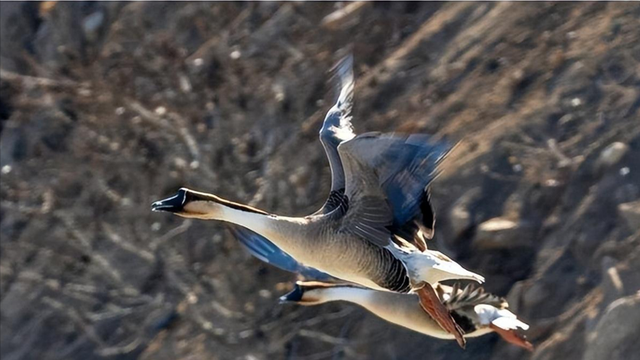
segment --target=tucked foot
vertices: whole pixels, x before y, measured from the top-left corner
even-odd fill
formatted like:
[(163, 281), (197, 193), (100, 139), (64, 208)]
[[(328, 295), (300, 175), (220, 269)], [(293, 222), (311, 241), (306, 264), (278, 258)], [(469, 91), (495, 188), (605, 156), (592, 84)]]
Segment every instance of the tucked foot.
[(527, 341), (525, 337), (513, 329), (507, 330), (501, 328), (493, 324), (490, 324), (489, 327), (493, 330), (499, 335), (506, 341), (510, 343), (523, 348), (529, 351), (533, 351), (533, 345), (528, 341)]
[(435, 291), (430, 284), (426, 284), (416, 292), (419, 297), (420, 304), (425, 311), (446, 331), (454, 335), (455, 338), (460, 347), (465, 348), (466, 342), (465, 337), (464, 339), (462, 329), (458, 326), (447, 308), (443, 305)]

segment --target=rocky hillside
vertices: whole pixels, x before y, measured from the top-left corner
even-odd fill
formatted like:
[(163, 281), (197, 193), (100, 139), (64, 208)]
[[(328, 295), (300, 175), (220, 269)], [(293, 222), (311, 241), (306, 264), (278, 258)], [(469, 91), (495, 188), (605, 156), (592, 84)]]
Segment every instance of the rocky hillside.
[[(172, 3), (1, 3), (0, 8), (1, 43), (0, 128), (0, 262), (0, 353), (3, 359), (531, 359), (628, 359), (640, 352), (640, 38), (640, 5), (631, 3)], [(467, 350), (388, 324), (355, 306), (335, 303), (316, 307), (279, 306), (277, 299), (296, 277), (252, 259), (218, 223), (186, 220), (149, 211), (150, 203), (186, 185), (282, 214), (305, 215), (317, 209), (328, 194), (330, 171), (316, 133), (334, 97), (328, 70), (347, 51), (354, 52), (357, 84), (354, 123), (358, 132), (375, 130), (432, 133), (458, 143), (432, 190), (439, 221), (434, 246), (487, 277), (486, 289), (507, 297), (514, 312), (531, 325), (528, 338), (537, 346), (531, 355), (490, 335), (469, 341)]]

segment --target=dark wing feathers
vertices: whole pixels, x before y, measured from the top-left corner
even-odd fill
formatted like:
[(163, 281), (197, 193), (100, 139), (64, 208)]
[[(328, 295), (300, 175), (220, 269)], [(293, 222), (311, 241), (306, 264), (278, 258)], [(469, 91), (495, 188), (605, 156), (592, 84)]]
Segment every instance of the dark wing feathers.
[[(366, 133), (343, 143), (337, 148), (342, 160), (346, 181), (346, 195), (357, 210), (352, 211), (353, 215), (348, 217), (360, 235), (368, 233), (376, 239), (369, 239), (378, 245), (390, 243), (390, 234), (397, 234), (410, 241), (418, 241), (417, 234), (422, 225), (427, 231), (428, 235), (433, 234), (428, 229), (433, 227), (433, 214), (429, 201), (427, 188), (437, 174), (437, 167), (450, 149), (447, 143), (434, 141), (430, 136), (421, 134), (413, 135)], [(416, 217), (430, 222), (426, 225), (411, 224)], [(375, 218), (382, 222), (372, 223), (373, 218), (370, 214), (375, 212)], [(381, 235), (386, 229), (386, 238)], [(367, 203), (361, 202), (367, 196)], [(362, 226), (363, 221), (369, 226)]]
[(314, 268), (304, 266), (298, 262), (267, 239), (260, 235), (248, 229), (235, 225), (228, 224), (227, 227), (234, 237), (255, 257), (264, 262), (275, 266), (283, 270), (301, 275), (307, 278), (322, 280), (328, 280), (333, 278)]
[[(387, 160), (392, 166), (382, 170), (387, 172), (387, 176), (382, 176), (382, 185), (388, 197), (394, 212), (394, 227), (400, 227), (420, 214), (422, 206), (429, 205), (427, 187), (437, 175), (437, 167), (450, 149), (449, 145), (443, 142), (436, 142), (427, 135), (411, 135), (407, 137), (404, 144), (397, 142), (386, 154)], [(422, 202), (427, 194), (427, 203)]]
[(359, 236), (373, 242), (382, 247), (388, 245), (389, 241), (389, 232), (386, 228), (386, 224), (390, 224), (391, 217), (386, 208), (379, 205), (381, 198), (373, 196), (366, 196), (358, 199), (358, 215), (357, 220), (353, 225), (353, 232)]
[(421, 224), (423, 227), (422, 231), (425, 236), (429, 240), (433, 238), (435, 230), (435, 212), (431, 203), (431, 198), (430, 189), (427, 187), (422, 196), (422, 199), (420, 207), (421, 217)]
[(465, 307), (473, 307), (480, 304), (490, 305), (501, 309), (509, 306), (505, 299), (496, 295), (487, 292), (481, 287), (471, 283), (461, 290), (459, 283), (455, 283), (452, 287), (449, 298), (444, 300), (443, 302), (448, 309), (452, 311), (464, 308)]
[[(345, 175), (345, 195), (349, 202), (348, 210), (342, 218), (340, 231), (350, 232), (379, 246), (383, 247), (389, 245), (390, 235), (388, 228), (393, 222), (393, 215), (382, 189), (379, 185), (375, 169), (363, 159), (363, 146), (367, 144), (360, 139), (366, 139), (367, 134), (363, 134), (349, 141), (341, 143), (337, 148), (342, 162)], [(334, 211), (331, 215), (338, 215), (338, 211)]]

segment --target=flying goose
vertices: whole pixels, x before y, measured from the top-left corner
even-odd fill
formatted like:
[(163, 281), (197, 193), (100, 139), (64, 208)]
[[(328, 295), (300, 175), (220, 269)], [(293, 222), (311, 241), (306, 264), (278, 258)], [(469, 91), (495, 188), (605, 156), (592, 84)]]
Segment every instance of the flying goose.
[[(430, 336), (442, 339), (454, 339), (453, 335), (445, 331), (429, 316), (419, 307), (416, 294), (403, 294), (373, 290), (347, 284), (335, 284), (313, 281), (297, 282), (293, 290), (280, 298), (281, 302), (292, 302), (302, 305), (316, 305), (334, 301), (345, 301), (354, 303), (363, 307), (377, 316), (387, 321)], [(436, 288), (444, 304), (465, 332), (465, 337), (478, 337), (494, 331), (508, 342), (531, 351), (533, 346), (525, 337), (518, 333), (518, 329), (527, 330), (529, 326), (520, 320), (511, 312), (507, 310), (508, 304), (505, 299), (485, 292), (482, 288), (469, 285), (462, 290), (457, 282), (453, 287), (438, 284)]]
[[(279, 299), (283, 303), (292, 302), (304, 305), (316, 305), (332, 301), (346, 301), (358, 304), (382, 319), (427, 335), (443, 339), (454, 339), (453, 335), (443, 330), (437, 322), (427, 315), (417, 303), (416, 294), (402, 294), (368, 289), (346, 283), (339, 284), (316, 281), (296, 282), (293, 290)], [(465, 338), (482, 336), (491, 332), (495, 332), (508, 342), (531, 351), (534, 346), (518, 333), (518, 329), (527, 330), (529, 326), (518, 320), (516, 316), (508, 310), (508, 304), (503, 298), (487, 293), (482, 289), (469, 285), (461, 290), (457, 282), (453, 287), (437, 284), (436, 290), (442, 302), (463, 330)], [(248, 249), (256, 257), (287, 271), (299, 273), (301, 269), (311, 269), (301, 265), (291, 258), (283, 258), (281, 249), (270, 242), (255, 238), (254, 245)]]
[[(331, 173), (331, 188), (330, 193), (324, 204), (315, 214), (326, 214), (339, 205), (345, 189), (345, 176), (337, 148), (340, 143), (356, 137), (351, 120), (351, 114), (353, 106), (354, 81), (353, 64), (353, 55), (348, 55), (335, 65), (335, 73), (338, 79), (338, 97), (335, 104), (328, 112), (323, 122), (319, 137), (329, 161)], [(329, 276), (315, 269), (304, 266), (279, 249), (267, 239), (246, 228), (233, 224), (228, 224), (228, 229), (248, 251), (261, 260), (274, 265), (284, 270), (291, 271), (310, 279), (319, 280), (329, 280)], [(426, 188), (421, 197), (421, 212), (411, 221), (407, 222), (396, 231), (402, 233), (400, 237), (414, 239), (414, 245), (422, 251), (427, 249), (425, 240), (432, 239), (435, 225), (435, 214), (430, 204), (430, 196)], [(277, 257), (277, 262), (264, 255), (265, 250), (272, 251), (273, 257)], [(291, 268), (297, 266), (296, 270)]]
[[(343, 196), (334, 196), (333, 209), (298, 218), (273, 215), (246, 205), (235, 203), (213, 195), (183, 188), (173, 197), (152, 204), (153, 211), (168, 211), (184, 217), (220, 220), (242, 226), (268, 239), (290, 256), (306, 266), (316, 268), (335, 277), (375, 289), (405, 293), (413, 290), (419, 295), (420, 303), (446, 330), (454, 334), (462, 347), (465, 343), (461, 331), (439, 300), (431, 284), (448, 279), (469, 279), (481, 282), (483, 277), (466, 270), (440, 252), (420, 249), (413, 239), (402, 236), (405, 225), (411, 222), (424, 211), (425, 190), (434, 177), (438, 163), (443, 159), (450, 148), (443, 143), (433, 141), (428, 135), (403, 135), (367, 133), (340, 142), (337, 148), (337, 158), (342, 165), (345, 183)], [(336, 110), (337, 119), (348, 118), (352, 90), (342, 91), (337, 104), (328, 115)], [(333, 179), (339, 178), (338, 164), (331, 160)], [(328, 122), (326, 129), (333, 129)], [(329, 155), (329, 147), (325, 147)]]

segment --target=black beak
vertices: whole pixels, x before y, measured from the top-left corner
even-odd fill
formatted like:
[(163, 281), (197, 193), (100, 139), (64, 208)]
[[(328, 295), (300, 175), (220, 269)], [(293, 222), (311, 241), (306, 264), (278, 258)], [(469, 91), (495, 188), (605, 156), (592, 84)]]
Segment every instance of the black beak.
[(187, 197), (188, 192), (184, 189), (180, 189), (177, 194), (172, 197), (162, 200), (154, 202), (151, 207), (152, 211), (160, 211), (173, 212), (173, 213), (181, 211), (186, 203)]
[(297, 284), (294, 284), (294, 289), (290, 292), (280, 297), (280, 303), (295, 302), (300, 302), (302, 299), (304, 292), (303, 288)]

